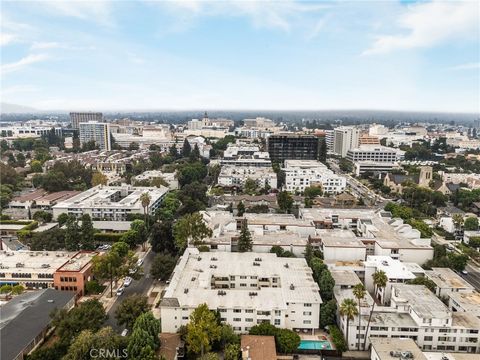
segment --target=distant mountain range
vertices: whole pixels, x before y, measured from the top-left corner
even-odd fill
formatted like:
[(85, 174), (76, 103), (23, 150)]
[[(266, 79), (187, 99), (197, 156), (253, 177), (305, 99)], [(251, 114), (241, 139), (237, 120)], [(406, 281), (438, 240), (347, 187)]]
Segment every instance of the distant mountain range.
[(34, 108), (26, 106), (1, 102), (0, 105), (0, 113), (27, 113), (38, 112), (38, 110)]

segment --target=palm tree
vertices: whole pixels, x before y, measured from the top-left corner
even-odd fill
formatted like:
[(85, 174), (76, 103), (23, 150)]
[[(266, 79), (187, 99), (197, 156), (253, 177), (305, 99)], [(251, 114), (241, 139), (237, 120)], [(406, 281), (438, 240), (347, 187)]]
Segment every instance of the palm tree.
[(365, 297), (366, 293), (366, 289), (362, 283), (358, 283), (360, 284), (355, 285), (353, 289), (353, 293), (358, 302), (358, 312), (359, 316), (358, 325), (358, 350), (360, 350), (361, 342), (360, 338), (361, 326), (361, 300)]
[(141, 204), (144, 210), (145, 222), (147, 229), (148, 227), (147, 214), (148, 208), (150, 204), (151, 198), (149, 194), (145, 192), (140, 195), (140, 198)]
[(353, 320), (354, 318), (358, 313), (355, 302), (353, 299), (348, 298), (343, 300), (340, 306), (340, 310), (339, 311), (341, 316), (345, 316), (346, 318), (346, 336), (347, 350), (348, 348), (349, 342), (348, 338), (349, 332), (349, 324), (350, 320)]
[(381, 270), (377, 270), (372, 276), (374, 284), (374, 300), (372, 306), (372, 308), (370, 312), (366, 330), (365, 331), (365, 336), (363, 346), (364, 350), (365, 349), (368, 332), (375, 305), (377, 298), (377, 294), (379, 290), (380, 289), (385, 288), (388, 281), (388, 278), (385, 272)]

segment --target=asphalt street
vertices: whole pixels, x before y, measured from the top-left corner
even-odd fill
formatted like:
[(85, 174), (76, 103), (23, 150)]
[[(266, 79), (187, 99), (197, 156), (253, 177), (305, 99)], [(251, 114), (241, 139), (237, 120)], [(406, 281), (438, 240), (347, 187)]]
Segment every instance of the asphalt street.
[(466, 268), (464, 269), (469, 273), (466, 275), (462, 275), (463, 278), (473, 286), (474, 286), (477, 291), (480, 291), (480, 273), (479, 269), (475, 267), (471, 264), (467, 264)]
[[(116, 332), (121, 333), (125, 327), (121, 326), (118, 326), (115, 317), (115, 312), (118, 307), (123, 300), (130, 295), (135, 294), (141, 294), (146, 295), (148, 291), (152, 285), (153, 279), (150, 274), (150, 270), (153, 259), (155, 255), (151, 250), (144, 258), (143, 269), (144, 275), (138, 280), (133, 280), (130, 286), (126, 287), (124, 293), (120, 296), (115, 295), (116, 288), (114, 288), (114, 296), (116, 296), (116, 300), (108, 312), (108, 318), (104, 325), (111, 326)], [(119, 284), (117, 288), (120, 286)]]

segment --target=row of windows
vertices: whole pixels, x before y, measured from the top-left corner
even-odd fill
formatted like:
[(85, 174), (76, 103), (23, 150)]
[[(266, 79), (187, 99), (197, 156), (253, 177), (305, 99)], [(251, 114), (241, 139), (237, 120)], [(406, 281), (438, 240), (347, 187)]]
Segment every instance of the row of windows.
[(76, 277), (60, 277), (60, 281), (63, 282), (75, 282), (77, 281)]

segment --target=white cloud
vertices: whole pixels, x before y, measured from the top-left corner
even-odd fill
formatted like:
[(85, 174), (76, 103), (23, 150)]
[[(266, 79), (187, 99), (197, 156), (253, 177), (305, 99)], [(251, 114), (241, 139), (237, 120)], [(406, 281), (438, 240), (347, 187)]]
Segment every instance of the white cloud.
[(315, 12), (330, 7), (329, 5), (310, 3), (303, 3), (291, 0), (281, 1), (264, 1), (260, 0), (240, 1), (228, 1), (181, 0), (176, 1), (158, 2), (154, 3), (167, 9), (179, 17), (182, 21), (182, 26), (189, 27), (194, 19), (203, 16), (218, 16), (241, 17), (249, 18), (254, 26), (260, 28), (268, 28), (279, 29), (285, 31), (289, 31), (296, 20), (301, 20), (299, 15)]
[(473, 62), (471, 63), (467, 63), (454, 66), (453, 66), (448, 69), (453, 70), (465, 70), (480, 69), (480, 62)]
[(6, 96), (14, 94), (24, 93), (31, 92), (36, 92), (40, 90), (36, 87), (32, 85), (15, 85), (6, 88), (2, 88), (1, 91), (2, 96)]
[(15, 62), (1, 65), (1, 73), (4, 74), (10, 73), (16, 71), (17, 71), (28, 65), (47, 60), (50, 57), (46, 54), (30, 54), (19, 60)]
[(43, 1), (39, 4), (44, 9), (59, 15), (77, 18), (87, 21), (92, 21), (104, 26), (112, 26), (114, 23), (111, 14), (111, 9), (112, 1), (94, 0), (83, 0), (79, 1), (75, 0), (55, 0), (51, 1)]
[(31, 50), (43, 50), (47, 49), (60, 48), (64, 46), (57, 42), (34, 42), (31, 47)]
[(407, 34), (389, 35), (382, 35), (378, 36), (372, 46), (362, 53), (366, 55), (384, 53), (402, 49), (409, 49), (433, 46), (447, 40), (468, 37), (480, 37), (479, 29), (478, 25), (480, 20), (480, 3), (475, 1), (460, 1), (456, 2), (450, 1), (435, 1), (427, 3), (414, 4), (405, 8), (404, 12), (400, 17), (398, 21), (399, 26), (407, 31)]
[(2, 32), (0, 34), (0, 46), (4, 46), (14, 42), (16, 39), (17, 41), (17, 37), (16, 35)]

